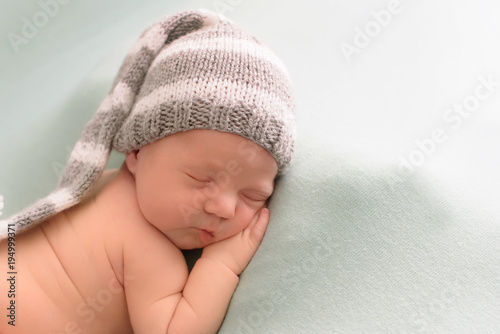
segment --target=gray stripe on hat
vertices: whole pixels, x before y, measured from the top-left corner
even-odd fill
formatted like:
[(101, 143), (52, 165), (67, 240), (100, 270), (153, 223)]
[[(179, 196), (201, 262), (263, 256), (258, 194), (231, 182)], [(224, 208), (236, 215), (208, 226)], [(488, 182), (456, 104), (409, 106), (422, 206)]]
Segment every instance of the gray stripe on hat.
[(114, 111), (100, 113), (96, 113), (86, 126), (79, 141), (85, 143), (99, 144), (110, 148), (110, 144), (119, 128), (121, 127), (128, 114), (129, 110), (112, 110)]
[(54, 204), (46, 200), (42, 200), (37, 202), (24, 210), (17, 215), (12, 217), (11, 220), (16, 223), (18, 229), (23, 229), (30, 225), (33, 222), (42, 220), (52, 215), (57, 211)]
[(134, 57), (129, 66), (125, 71), (123, 78), (119, 81), (126, 83), (130, 87), (131, 91), (134, 95), (138, 92), (142, 85), (145, 76), (149, 69), (150, 65), (157, 54), (153, 51), (146, 48), (142, 48)]
[[(109, 92), (112, 92), (115, 86), (120, 82), (124, 82), (130, 85), (132, 92), (136, 93), (140, 86), (134, 85), (134, 78), (141, 78), (140, 83), (147, 70), (152, 61), (159, 50), (151, 50), (146, 47), (142, 47), (139, 52), (131, 54), (127, 54), (120, 67)], [(142, 38), (145, 38), (148, 32), (159, 26), (164, 32), (159, 34), (166, 37), (165, 44), (172, 42), (173, 40), (200, 28), (203, 24), (202, 17), (194, 11), (189, 14), (181, 13), (174, 16), (169, 16), (164, 20), (150, 25), (141, 33), (136, 43), (140, 43)], [(182, 24), (179, 26), (175, 25)]]
[(92, 185), (93, 181), (97, 179), (103, 170), (102, 166), (83, 161), (75, 160), (70, 159), (67, 164), (62, 177), (58, 185), (58, 188), (72, 188), (72, 194), (76, 197), (78, 197), (85, 193), (89, 188)]
[(199, 29), (203, 26), (203, 18), (200, 14), (195, 12), (192, 12), (188, 14), (181, 14), (176, 17), (172, 20), (165, 21), (162, 25), (165, 30), (165, 32), (168, 36), (165, 44), (169, 44), (174, 40), (187, 34)]

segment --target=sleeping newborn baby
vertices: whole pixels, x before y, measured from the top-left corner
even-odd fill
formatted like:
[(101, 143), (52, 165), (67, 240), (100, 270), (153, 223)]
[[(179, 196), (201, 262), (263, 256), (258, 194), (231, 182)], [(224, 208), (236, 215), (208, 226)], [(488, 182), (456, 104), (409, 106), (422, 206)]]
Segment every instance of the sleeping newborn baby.
[[(217, 333), (241, 274), (255, 253), (264, 235), (269, 219), (267, 201), (273, 192), (275, 179), (289, 168), (293, 156), (295, 132), (293, 95), (289, 78), (283, 64), (265, 45), (224, 17), (204, 10), (196, 10), (170, 15), (146, 29), (128, 53), (107, 96), (75, 145), (60, 183), (55, 191), (2, 223), (8, 227), (0, 244), (0, 262), (7, 279), (0, 280), (1, 308), (8, 313), (0, 323), (0, 333), (145, 333)], [(112, 148), (126, 155), (120, 169), (103, 171)], [(190, 273), (181, 250), (204, 248)], [(15, 285), (15, 297), (7, 293)], [(7, 275), (15, 269), (14, 279)]]
[[(268, 211), (262, 209), (273, 190), (273, 181), (277, 171), (277, 163), (265, 149), (238, 135), (209, 130), (191, 130), (166, 137), (127, 155), (125, 163), (118, 171), (107, 171), (96, 190), (81, 203), (58, 214), (18, 237), (16, 244), (16, 260), (19, 277), (18, 320), (15, 328), (11, 329), (2, 322), (3, 333), (11, 333), (85, 333), (216, 333), (241, 273), (260, 243), (268, 220)], [(187, 267), (180, 249), (204, 248), (203, 252), (188, 279)], [(3, 265), (7, 263), (5, 242), (0, 256)], [(2, 291), (8, 291), (7, 280), (2, 280)], [(251, 157), (239, 152), (252, 151)]]

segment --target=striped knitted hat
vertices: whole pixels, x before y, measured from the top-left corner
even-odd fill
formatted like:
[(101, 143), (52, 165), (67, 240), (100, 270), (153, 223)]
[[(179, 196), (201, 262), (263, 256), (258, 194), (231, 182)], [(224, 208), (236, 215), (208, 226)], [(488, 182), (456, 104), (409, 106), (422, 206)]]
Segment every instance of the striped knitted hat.
[(125, 154), (171, 134), (192, 129), (210, 129), (237, 134), (249, 139), (265, 148), (278, 162), (278, 175), (283, 174), (290, 165), (294, 150), (295, 129), (293, 92), (289, 76), (282, 62), (268, 47), (225, 17), (206, 10), (180, 12), (167, 16), (146, 29), (128, 52), (107, 96), (85, 128), (82, 136), (76, 144), (58, 186), (51, 194), (3, 222), (9, 224), (14, 224), (17, 232), (23, 231), (52, 216), (80, 202), (93, 186), (104, 170), (112, 149)]

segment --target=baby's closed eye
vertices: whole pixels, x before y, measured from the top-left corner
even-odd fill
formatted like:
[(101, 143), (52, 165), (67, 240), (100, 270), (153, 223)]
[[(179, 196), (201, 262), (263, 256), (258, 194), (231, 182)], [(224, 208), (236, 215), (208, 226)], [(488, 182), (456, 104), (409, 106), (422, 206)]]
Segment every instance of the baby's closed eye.
[[(244, 189), (238, 193), (245, 199), (254, 202), (264, 202), (268, 200), (270, 196), (269, 192), (252, 189)], [(224, 187), (221, 185), (217, 184), (216, 180), (214, 180), (211, 176), (201, 175), (196, 174), (191, 172), (189, 173), (185, 173), (190, 179), (196, 182), (196, 183)]]
[(262, 195), (258, 193), (255, 193), (251, 192), (249, 193), (243, 193), (242, 196), (252, 201), (260, 202), (264, 202), (270, 197), (268, 196)]
[(194, 176), (190, 174), (186, 173), (187, 176), (192, 179), (199, 182), (205, 182), (207, 183), (212, 181), (208, 178), (199, 176)]

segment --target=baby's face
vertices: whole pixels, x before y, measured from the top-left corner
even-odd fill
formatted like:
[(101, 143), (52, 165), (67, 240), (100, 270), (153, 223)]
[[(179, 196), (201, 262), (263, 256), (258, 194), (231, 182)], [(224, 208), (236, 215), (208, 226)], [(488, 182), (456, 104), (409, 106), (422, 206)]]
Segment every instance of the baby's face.
[(201, 248), (234, 235), (242, 231), (265, 204), (274, 189), (274, 182), (278, 169), (277, 163), (267, 150), (255, 143), (238, 135), (211, 130), (192, 130), (168, 136), (127, 155), (126, 161), (129, 171), (134, 175), (138, 204), (146, 220), (160, 230), (180, 249), (188, 249)]

